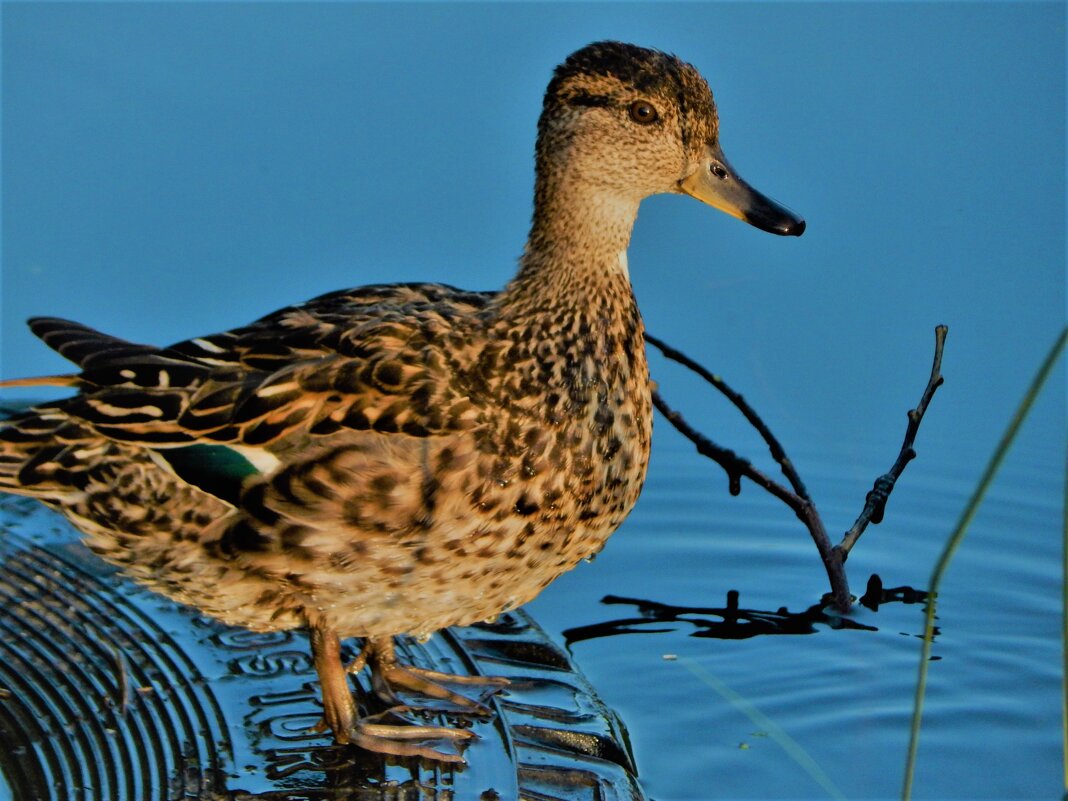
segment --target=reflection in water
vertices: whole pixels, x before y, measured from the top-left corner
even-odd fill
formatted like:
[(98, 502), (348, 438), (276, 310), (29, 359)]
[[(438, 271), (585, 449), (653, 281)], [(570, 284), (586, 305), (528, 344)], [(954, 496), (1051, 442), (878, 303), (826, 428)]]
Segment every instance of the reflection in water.
[[(568, 648), (581, 641), (623, 634), (652, 633), (674, 631), (675, 626), (663, 628), (662, 624), (687, 624), (695, 628), (689, 636), (720, 639), (746, 639), (758, 636), (812, 634), (818, 631), (817, 626), (838, 629), (876, 631), (877, 627), (835, 613), (830, 607), (830, 598), (826, 596), (818, 603), (801, 612), (794, 613), (781, 606), (776, 612), (742, 608), (738, 606), (739, 592), (732, 590), (727, 593), (726, 606), (722, 608), (677, 606), (646, 600), (610, 595), (603, 598), (602, 603), (613, 605), (628, 605), (636, 608), (638, 615), (568, 629), (563, 632)], [(880, 577), (874, 573), (868, 581), (865, 593), (856, 601), (874, 612), (883, 604), (894, 603), (912, 604), (926, 602), (927, 592), (909, 587), (884, 588)]]

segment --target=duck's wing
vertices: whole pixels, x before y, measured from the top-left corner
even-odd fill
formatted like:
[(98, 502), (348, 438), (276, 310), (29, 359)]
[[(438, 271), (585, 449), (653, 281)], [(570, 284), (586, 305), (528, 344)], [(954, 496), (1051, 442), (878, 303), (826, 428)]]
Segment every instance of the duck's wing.
[(244, 327), (159, 348), (126, 342), (77, 324), (42, 317), (31, 324), (45, 341), (83, 367), (77, 379), (80, 394), (63, 402), (63, 411), (107, 438), (162, 448), (198, 443), (228, 443), (268, 448), (279, 445), (294, 435), (323, 435), (345, 428), (422, 436), (454, 429), (470, 405), (457, 401), (465, 395), (459, 366), (475, 320), (492, 294), (466, 292), (438, 284), (404, 284), (367, 287), (330, 294), (278, 311)]

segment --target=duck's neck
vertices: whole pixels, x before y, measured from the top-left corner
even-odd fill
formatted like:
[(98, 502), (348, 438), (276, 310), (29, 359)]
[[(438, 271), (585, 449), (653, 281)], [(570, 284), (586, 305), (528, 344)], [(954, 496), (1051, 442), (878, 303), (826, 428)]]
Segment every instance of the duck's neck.
[(516, 277), (497, 297), (490, 312), (494, 332), (485, 358), (494, 355), (490, 362), (506, 360), (521, 385), (538, 389), (532, 399), (547, 419), (564, 419), (560, 410), (545, 399), (568, 397), (568, 419), (585, 420), (609, 396), (627, 401), (631, 421), (648, 421), (648, 378), (641, 317), (633, 295), (628, 274), (626, 253), (639, 202), (618, 202), (581, 187), (539, 184), (531, 233)]
[(622, 198), (566, 174), (549, 177), (539, 176), (536, 188), (534, 218), (518, 273), (499, 298), (503, 315), (517, 321), (548, 315), (558, 318), (571, 312), (618, 323), (619, 315), (636, 314), (629, 278), (626, 253), (638, 209), (639, 199)]

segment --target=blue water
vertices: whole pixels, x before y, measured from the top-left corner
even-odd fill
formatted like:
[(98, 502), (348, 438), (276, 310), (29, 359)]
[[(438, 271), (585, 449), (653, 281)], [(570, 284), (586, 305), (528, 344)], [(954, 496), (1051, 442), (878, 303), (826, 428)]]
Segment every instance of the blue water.
[[(1063, 4), (334, 4), (6, 4), (3, 10), (2, 376), (62, 372), (65, 364), (21, 327), (31, 314), (66, 315), (128, 338), (161, 343), (226, 328), (323, 291), (374, 281), (439, 280), (475, 289), (501, 286), (510, 275), (529, 221), (534, 126), (550, 68), (574, 48), (598, 38), (619, 38), (673, 50), (707, 75), (720, 105), (724, 150), (750, 182), (807, 217), (809, 229), (799, 241), (773, 238), (681, 197), (654, 198), (644, 203), (630, 251), (631, 274), (649, 329), (727, 377), (759, 409), (790, 450), (833, 533), (851, 525), (873, 478), (888, 469), (928, 374), (935, 324), (951, 326), (940, 389), (883, 525), (867, 532), (847, 565), (857, 594), (873, 572), (887, 585), (925, 589), (934, 562), (1026, 384), (1065, 319), (1065, 8)], [(648, 626), (672, 631), (583, 640), (572, 647), (580, 664), (627, 721), (650, 797), (668, 799), (887, 798), (899, 792), (921, 625), (921, 606), (893, 602), (857, 618), (878, 631), (820, 629), (818, 634), (729, 640), (692, 637), (693, 623)], [(1003, 799), (1054, 797), (1060, 788), (1060, 561), (1065, 441), (1065, 371), (1056, 370), (944, 582), (915, 797)], [(724, 477), (659, 420), (648, 487), (635, 513), (595, 563), (562, 578), (531, 606), (540, 623), (562, 639), (567, 629), (636, 615), (632, 608), (600, 604), (608, 593), (691, 607), (723, 607), (730, 589), (747, 609), (800, 611), (817, 602), (826, 582), (809, 539), (789, 512), (751, 487), (731, 499)], [(703, 432), (755, 458), (760, 444), (734, 412), (678, 367), (653, 360), (665, 396)], [(746, 716), (754, 708), (775, 723), (771, 728)]]
[[(811, 636), (761, 636), (738, 640), (699, 636), (722, 619), (699, 611), (685, 617), (698, 623), (650, 623), (629, 628), (667, 631), (584, 640), (571, 646), (579, 664), (628, 723), (647, 791), (655, 799), (894, 798), (900, 791), (923, 624), (923, 604), (890, 603), (873, 612), (859, 606), (850, 618), (877, 631), (836, 629), (819, 623)], [(1056, 796), (1059, 786), (1061, 669), (1059, 464), (1021, 451), (1013, 454), (943, 581), (914, 796), (925, 799), (1026, 799)], [(750, 485), (739, 498), (728, 498), (717, 472), (662, 425), (651, 480), (637, 511), (597, 560), (566, 575), (530, 606), (539, 621), (557, 630), (640, 616), (633, 607), (597, 604), (604, 595), (615, 594), (680, 606), (723, 608), (728, 590), (739, 590), (741, 607), (773, 613), (785, 606), (795, 614), (818, 602), (826, 579), (808, 535), (786, 508), (766, 503)], [(867, 530), (848, 563), (854, 593), (860, 595), (871, 572), (879, 575), (886, 587), (926, 588), (934, 562), (970, 492), (969, 465), (931, 455), (922, 453), (906, 472), (882, 525)], [(869, 484), (815, 453), (796, 456), (803, 475), (839, 474), (821, 482), (817, 497), (831, 532), (849, 527)], [(749, 705), (772, 720), (826, 777), (827, 786), (769, 728), (745, 716)], [(715, 688), (723, 685), (746, 700), (733, 704)]]

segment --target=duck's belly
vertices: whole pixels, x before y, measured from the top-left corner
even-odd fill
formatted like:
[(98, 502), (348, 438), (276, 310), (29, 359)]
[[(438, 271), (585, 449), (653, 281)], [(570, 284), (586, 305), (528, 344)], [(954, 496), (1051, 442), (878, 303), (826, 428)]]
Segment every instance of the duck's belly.
[[(216, 521), (198, 536), (165, 527), (195, 510), (202, 521), (205, 498), (189, 497), (160, 523), (144, 520), (150, 530), (132, 536), (126, 521), (90, 519), (88, 512), (65, 508), (96, 551), (151, 588), (230, 624), (261, 631), (304, 626), (311, 617), (328, 618), (343, 636), (424, 635), (444, 627), (489, 619), (531, 600), (555, 578), (597, 552), (633, 509), (645, 478), (651, 433), (649, 409), (640, 395), (603, 425), (591, 424), (593, 417), (565, 426), (503, 419), (494, 427), (426, 439), (362, 434), (327, 442), (294, 461), (289, 472), (263, 479), (260, 491), (245, 491), (243, 510), (227, 513), (216, 500)], [(155, 493), (174, 500), (176, 491), (203, 495), (145, 462), (138, 482), (144, 508), (152, 508)]]
[[(392, 501), (377, 504), (396, 513), (407, 503), (408, 527), (375, 533), (382, 523), (365, 493), (349, 505), (349, 520), (363, 524), (359, 531), (353, 531), (304, 593), (317, 613), (328, 616), (344, 636), (368, 636), (404, 633), (423, 635), (444, 627), (489, 619), (531, 600), (558, 576), (599, 551), (633, 508), (645, 479), (651, 435), (648, 410), (640, 407), (617, 416), (608, 426), (592, 427), (585, 423), (562, 427), (507, 425), (488, 431), (424, 445), (419, 466), (404, 479), (395, 468), (368, 483), (392, 487)], [(360, 558), (351, 558), (354, 545)]]
[(493, 618), (534, 598), (557, 577), (598, 552), (634, 506), (641, 484), (640, 479), (621, 483), (613, 489), (613, 497), (602, 513), (576, 504), (558, 503), (532, 511), (534, 497), (555, 494), (553, 487), (538, 488), (534, 483), (521, 498), (504, 507), (508, 514), (504, 519), (455, 508), (455, 515), (428, 531), (426, 541), (410, 552), (409, 572), (397, 577), (388, 568), (380, 571), (381, 583), (370, 591), (373, 601), (351, 606), (338, 596), (333, 615), (341, 631), (355, 635), (410, 633), (420, 636), (450, 625), (464, 625)]

